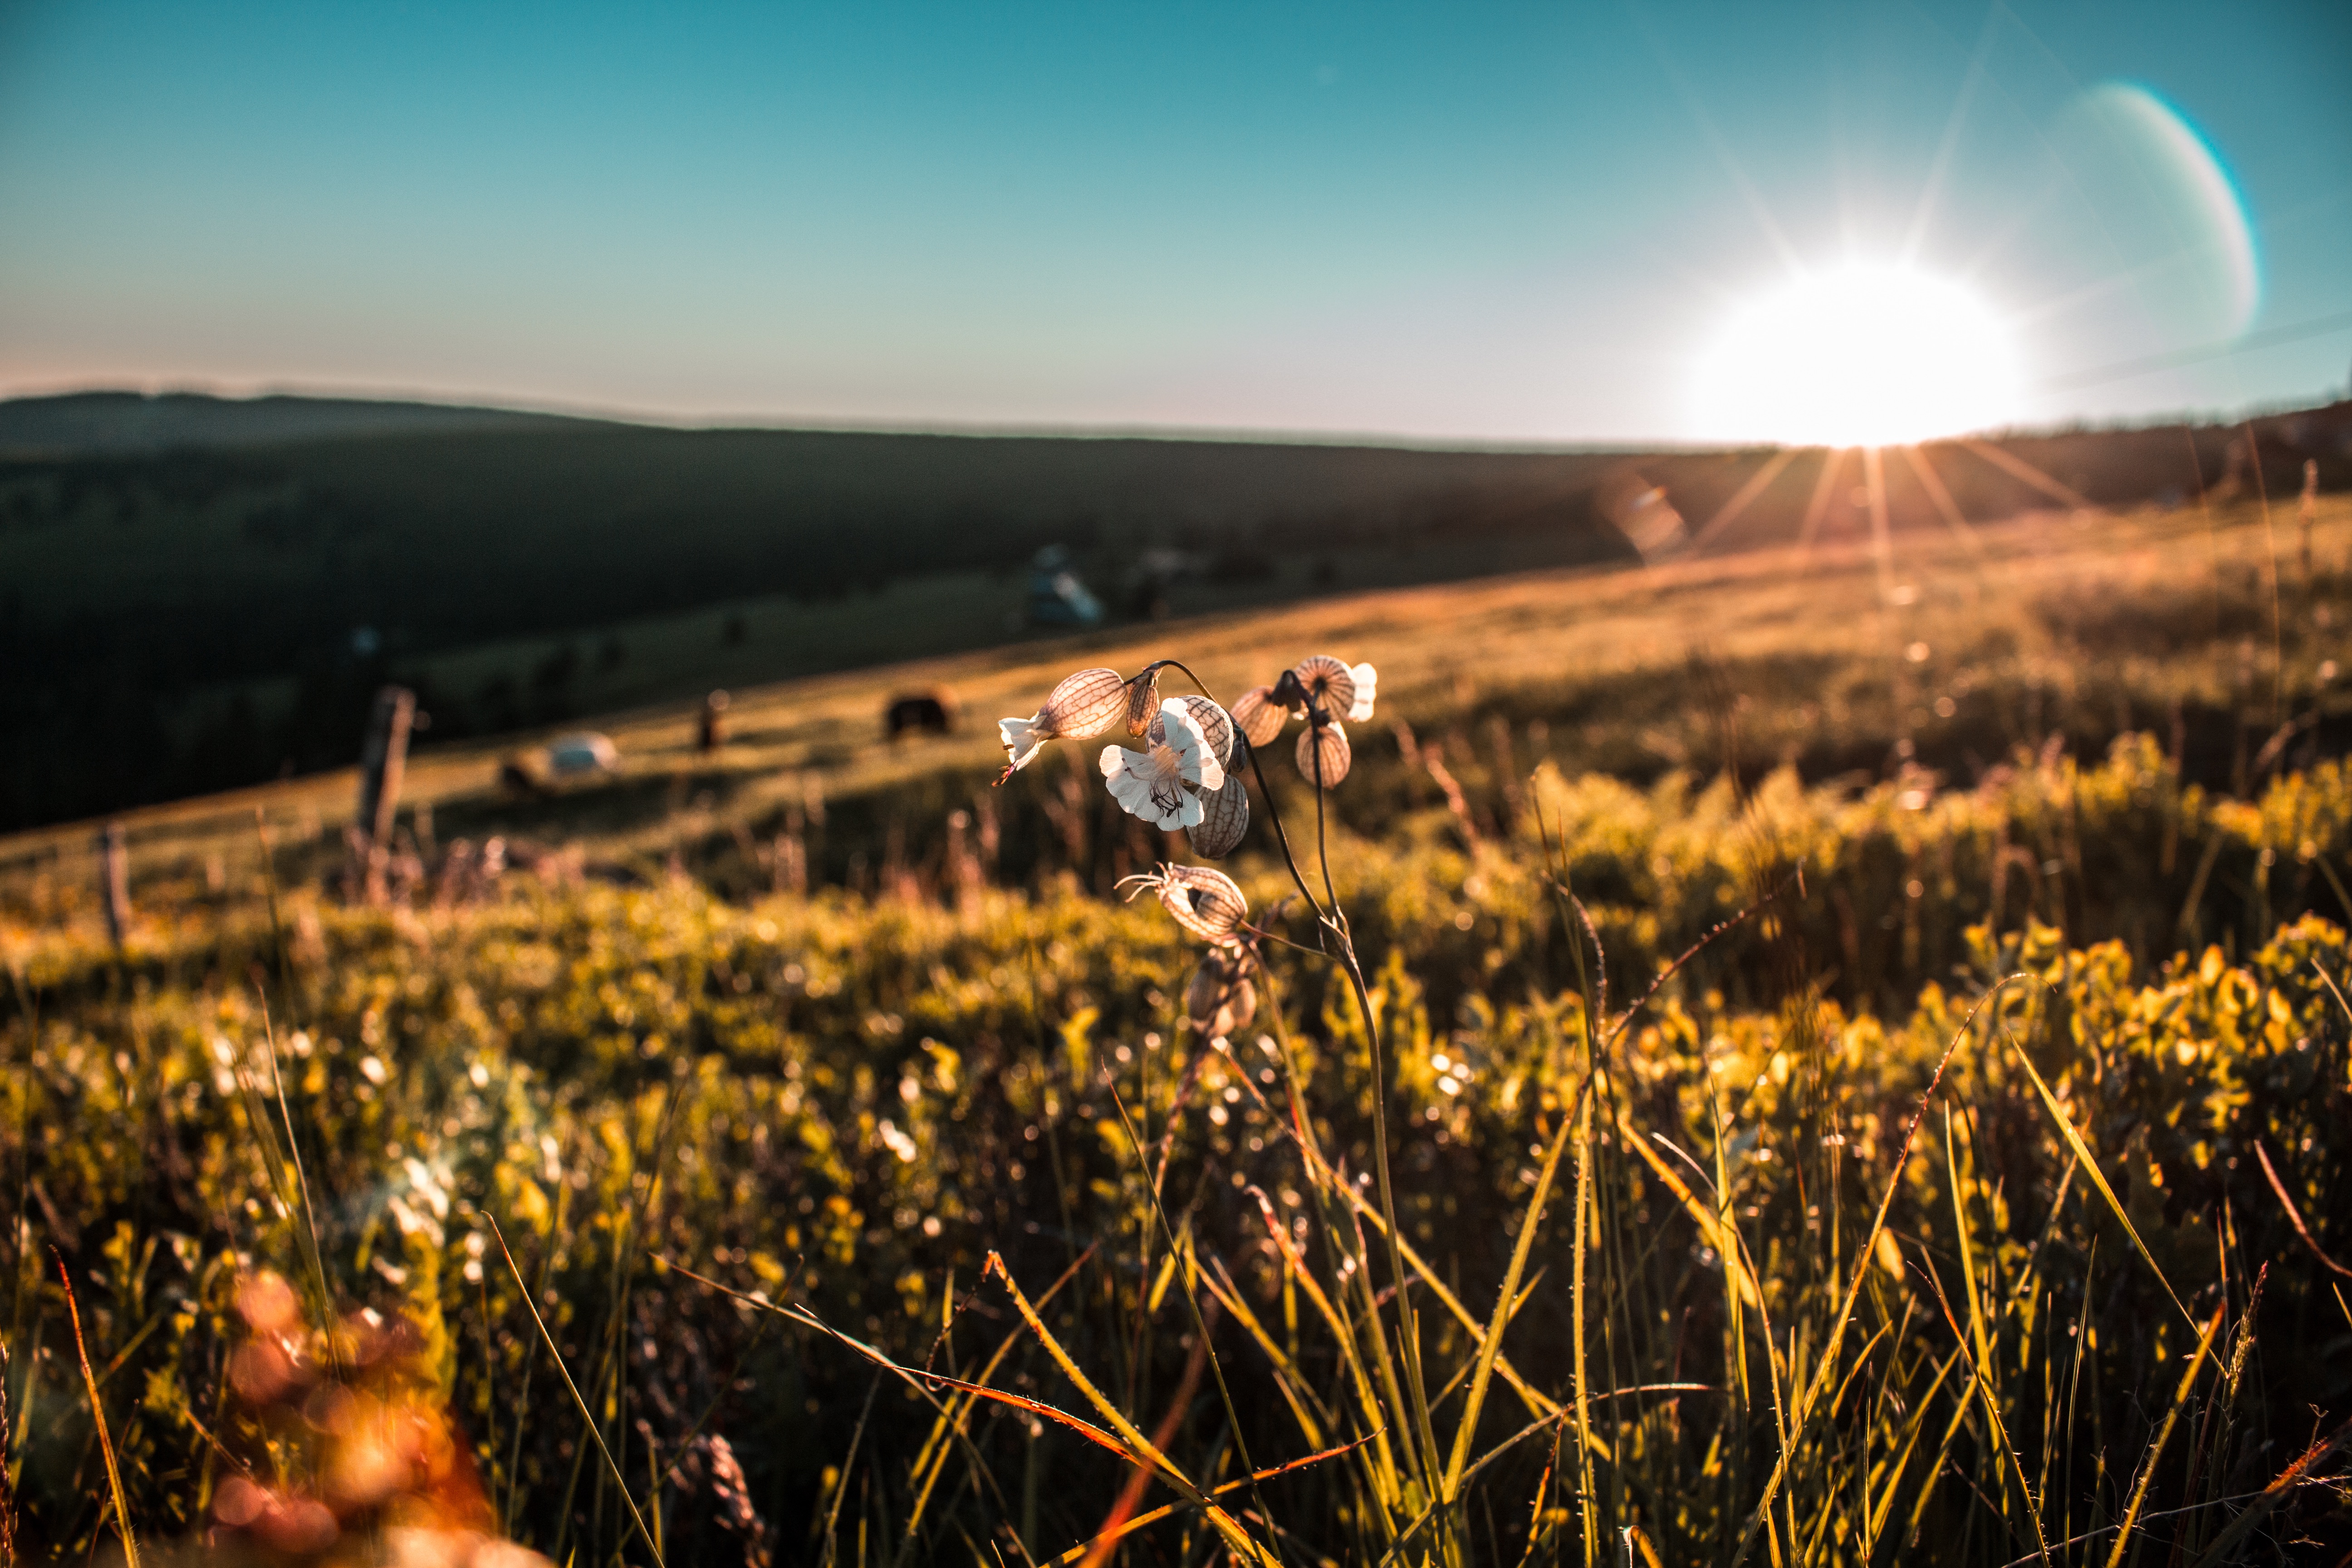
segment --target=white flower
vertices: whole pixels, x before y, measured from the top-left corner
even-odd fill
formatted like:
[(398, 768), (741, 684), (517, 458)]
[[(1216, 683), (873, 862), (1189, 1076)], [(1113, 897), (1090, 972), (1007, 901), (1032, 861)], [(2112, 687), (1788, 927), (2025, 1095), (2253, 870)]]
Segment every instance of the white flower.
[(1059, 737), (1088, 738), (1105, 731), (1124, 711), (1128, 704), (1128, 683), (1109, 668), (1092, 668), (1075, 673), (1057, 684), (1038, 711), (1029, 718), (1009, 717), (999, 721), (1000, 737), (1008, 755), (1007, 774), (1026, 765), (1047, 741)]
[(1198, 723), (1181, 700), (1169, 699), (1160, 707), (1164, 739), (1138, 752), (1115, 744), (1105, 748), (1098, 762), (1110, 793), (1125, 810), (1166, 830), (1192, 826), (1202, 822), (1205, 810), (1197, 792), (1219, 790), (1224, 783), (1224, 771)]
[(1011, 768), (1017, 771), (1033, 760), (1045, 742), (1054, 737), (1038, 718), (1006, 717), (999, 721), (1000, 739), (1006, 752)]
[(1368, 662), (1354, 665), (1350, 670), (1355, 689), (1353, 702), (1344, 716), (1349, 722), (1362, 722), (1371, 718), (1373, 712), (1377, 679), (1376, 668)]

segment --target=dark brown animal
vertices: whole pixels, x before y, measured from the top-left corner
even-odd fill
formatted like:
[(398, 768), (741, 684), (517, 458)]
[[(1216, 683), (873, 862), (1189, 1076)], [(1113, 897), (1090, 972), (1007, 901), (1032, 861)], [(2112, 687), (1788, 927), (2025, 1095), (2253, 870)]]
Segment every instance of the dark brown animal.
[(894, 741), (909, 731), (924, 733), (949, 734), (958, 729), (961, 706), (952, 692), (943, 687), (894, 697), (886, 707), (884, 720), (886, 737)]
[(512, 795), (527, 798), (539, 798), (550, 793), (545, 784), (520, 759), (509, 758), (501, 762), (497, 779), (501, 789)]

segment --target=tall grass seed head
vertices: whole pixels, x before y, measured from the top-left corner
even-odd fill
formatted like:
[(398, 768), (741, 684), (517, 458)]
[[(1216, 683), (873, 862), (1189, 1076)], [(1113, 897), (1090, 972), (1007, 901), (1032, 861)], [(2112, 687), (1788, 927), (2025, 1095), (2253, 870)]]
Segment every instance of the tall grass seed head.
[(1162, 738), (1139, 752), (1116, 744), (1105, 747), (1098, 761), (1109, 792), (1126, 811), (1166, 830), (1192, 827), (1202, 822), (1205, 813), (1200, 792), (1214, 792), (1225, 783), (1225, 772), (1195, 719), (1181, 699), (1164, 700), (1158, 721), (1147, 721), (1146, 729), (1158, 722)]
[(1164, 864), (1156, 872), (1133, 875), (1118, 883), (1129, 899), (1145, 890), (1155, 891), (1165, 908), (1187, 931), (1218, 947), (1239, 947), (1248, 913), (1247, 900), (1234, 879), (1213, 868)]
[(1078, 671), (1058, 682), (1036, 713), (1029, 718), (1010, 717), (999, 720), (1000, 737), (1008, 756), (1007, 775), (1027, 765), (1045, 742), (1057, 738), (1087, 739), (1100, 734), (1122, 715), (1129, 703), (1128, 682), (1110, 668), (1097, 668)]

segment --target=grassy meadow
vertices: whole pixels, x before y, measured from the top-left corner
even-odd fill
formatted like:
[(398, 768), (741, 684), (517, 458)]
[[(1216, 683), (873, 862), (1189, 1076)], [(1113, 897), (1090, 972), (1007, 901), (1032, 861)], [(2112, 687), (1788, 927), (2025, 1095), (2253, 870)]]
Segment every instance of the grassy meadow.
[[(7, 1549), (37, 1561), (215, 1552), (250, 1562), (520, 1562), (507, 1539), (559, 1563), (1954, 1564), (2339, 1563), (2352, 1551), (2352, 503), (2043, 513), (1873, 547), (1847, 518), (1804, 549), (1343, 595), (739, 690), (718, 752), (696, 750), (689, 708), (650, 706), (599, 720), (625, 758), (615, 777), (509, 795), (496, 770), (523, 742), (441, 742), (413, 756), (385, 904), (350, 899), (348, 770), (131, 814), (131, 926), (109, 942), (87, 822), (0, 839), (0, 1146), (18, 1211), (5, 1258)], [(1060, 741), (1000, 786), (992, 719), (1032, 712), (1065, 673), (1180, 658), (1223, 702), (1318, 652), (1379, 666), (1379, 703), (1321, 807), (1283, 739), (1257, 752), (1249, 836), (1225, 863), (1251, 911), (1233, 967), (1124, 879), (1200, 858), (1105, 794), (1091, 742)], [(887, 699), (944, 685), (962, 702), (960, 733), (885, 742)]]

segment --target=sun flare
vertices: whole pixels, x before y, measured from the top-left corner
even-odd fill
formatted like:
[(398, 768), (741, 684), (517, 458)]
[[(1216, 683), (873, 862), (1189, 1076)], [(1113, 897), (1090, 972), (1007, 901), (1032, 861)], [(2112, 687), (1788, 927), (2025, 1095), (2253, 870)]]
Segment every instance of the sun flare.
[(1901, 268), (1855, 265), (1804, 277), (1736, 310), (1701, 363), (1696, 388), (1699, 433), (1704, 438), (1846, 447), (1891, 445), (1958, 434), (2015, 419), (2020, 389), (2015, 350), (2007, 327), (1979, 296), (1960, 283)]

